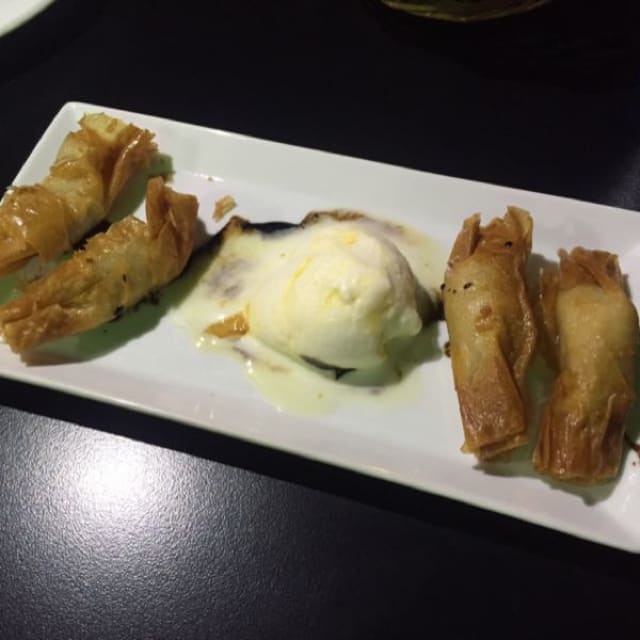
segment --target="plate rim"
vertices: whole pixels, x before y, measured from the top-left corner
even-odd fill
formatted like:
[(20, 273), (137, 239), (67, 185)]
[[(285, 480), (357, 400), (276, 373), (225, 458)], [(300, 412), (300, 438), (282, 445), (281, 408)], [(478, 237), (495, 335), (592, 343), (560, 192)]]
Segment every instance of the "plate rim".
[(13, 13), (8, 19), (2, 19), (2, 9), (0, 6), (0, 37), (1, 37), (17, 29), (28, 22), (56, 1), (54, 0), (23, 0), (20, 4), (21, 11)]

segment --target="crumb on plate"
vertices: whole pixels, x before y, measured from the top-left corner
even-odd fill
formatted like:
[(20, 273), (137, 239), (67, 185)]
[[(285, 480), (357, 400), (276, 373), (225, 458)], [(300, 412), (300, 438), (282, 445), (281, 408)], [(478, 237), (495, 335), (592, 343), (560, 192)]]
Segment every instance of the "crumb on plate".
[(213, 214), (213, 219), (217, 221), (221, 220), (224, 216), (234, 209), (237, 205), (237, 204), (233, 197), (229, 195), (227, 195), (215, 202), (215, 206)]

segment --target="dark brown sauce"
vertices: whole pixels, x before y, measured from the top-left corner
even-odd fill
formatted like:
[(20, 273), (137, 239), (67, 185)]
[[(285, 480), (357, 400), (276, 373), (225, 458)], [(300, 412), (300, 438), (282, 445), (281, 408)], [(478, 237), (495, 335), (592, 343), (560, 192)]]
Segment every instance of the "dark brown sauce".
[(640, 443), (634, 443), (628, 433), (625, 433), (625, 440), (630, 448), (635, 451), (638, 455), (640, 458)]

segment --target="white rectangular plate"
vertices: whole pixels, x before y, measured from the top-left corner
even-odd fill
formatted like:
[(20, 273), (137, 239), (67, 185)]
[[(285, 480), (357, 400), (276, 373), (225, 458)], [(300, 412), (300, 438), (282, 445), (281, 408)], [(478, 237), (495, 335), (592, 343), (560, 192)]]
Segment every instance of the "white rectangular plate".
[[(262, 398), (237, 361), (195, 349), (190, 337), (165, 316), (155, 326), (133, 336), (116, 349), (79, 360), (56, 364), (27, 366), (0, 343), (0, 375), (129, 407), (342, 466), (527, 520), (595, 541), (636, 552), (640, 551), (640, 465), (633, 454), (625, 455), (623, 473), (617, 482), (595, 489), (562, 488), (535, 475), (527, 462), (499, 466), (492, 475), (478, 468), (473, 457), (459, 453), (462, 433), (449, 360), (443, 357), (423, 364), (420, 370), (424, 392), (408, 403), (377, 412), (361, 405), (344, 407), (320, 417), (300, 417), (281, 412)], [(171, 157), (175, 171), (174, 188), (195, 193), (201, 202), (200, 217), (210, 231), (217, 227), (210, 218), (215, 200), (230, 193), (240, 205), (237, 212), (254, 221), (282, 220), (297, 222), (311, 209), (356, 208), (419, 228), (443, 244), (448, 250), (466, 215), (479, 210), (487, 216), (501, 215), (509, 203), (531, 210), (535, 220), (534, 251), (554, 260), (557, 248), (581, 245), (618, 252), (633, 295), (640, 293), (640, 217), (638, 213), (557, 197), (451, 178), (256, 139), (153, 117), (87, 104), (67, 103), (56, 116), (16, 178), (16, 185), (38, 182), (47, 171), (62, 140), (86, 111), (104, 111), (156, 132), (160, 150)]]

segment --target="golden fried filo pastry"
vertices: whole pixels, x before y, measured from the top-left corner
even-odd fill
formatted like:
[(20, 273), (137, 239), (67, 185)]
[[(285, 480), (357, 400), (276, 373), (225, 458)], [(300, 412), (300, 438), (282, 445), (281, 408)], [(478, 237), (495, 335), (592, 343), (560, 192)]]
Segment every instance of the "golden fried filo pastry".
[(612, 479), (617, 475), (621, 459), (625, 417), (636, 399), (634, 388), (635, 361), (639, 335), (637, 311), (626, 293), (617, 257), (605, 251), (593, 251), (578, 247), (569, 252), (561, 250), (559, 269), (547, 270), (542, 273), (540, 292), (544, 330), (552, 349), (552, 360), (556, 373), (551, 396), (545, 408), (533, 461), (537, 470), (562, 480), (592, 484)]
[(80, 121), (80, 129), (67, 135), (47, 176), (40, 182), (31, 186), (11, 187), (0, 204), (0, 276), (17, 270), (36, 255), (44, 262), (54, 259), (69, 249), (106, 217), (116, 197), (133, 174), (148, 165), (156, 150), (152, 133), (101, 113), (85, 115)]
[(452, 249), (445, 277), (443, 296), (444, 310), (450, 338), (450, 351), (455, 386), (458, 397), (464, 432), (463, 451), (475, 453), (480, 459), (487, 459), (524, 444), (527, 440), (528, 419), (525, 386), (525, 375), (536, 346), (536, 326), (525, 279), (525, 268), (531, 250), (533, 223), (529, 213), (516, 207), (509, 207), (503, 218), (495, 218), (486, 226), (480, 226), (480, 215), (476, 214), (466, 219)]
[(42, 278), (28, 285), (20, 297), (0, 306), (0, 332), (13, 351), (23, 352), (51, 340), (82, 332), (100, 325), (114, 318), (178, 276), (182, 271), (193, 249), (198, 202), (194, 196), (177, 193), (164, 185), (161, 177), (148, 181), (146, 199), (146, 222), (130, 217), (113, 224), (106, 232), (93, 236), (82, 250), (76, 251), (73, 256)]

